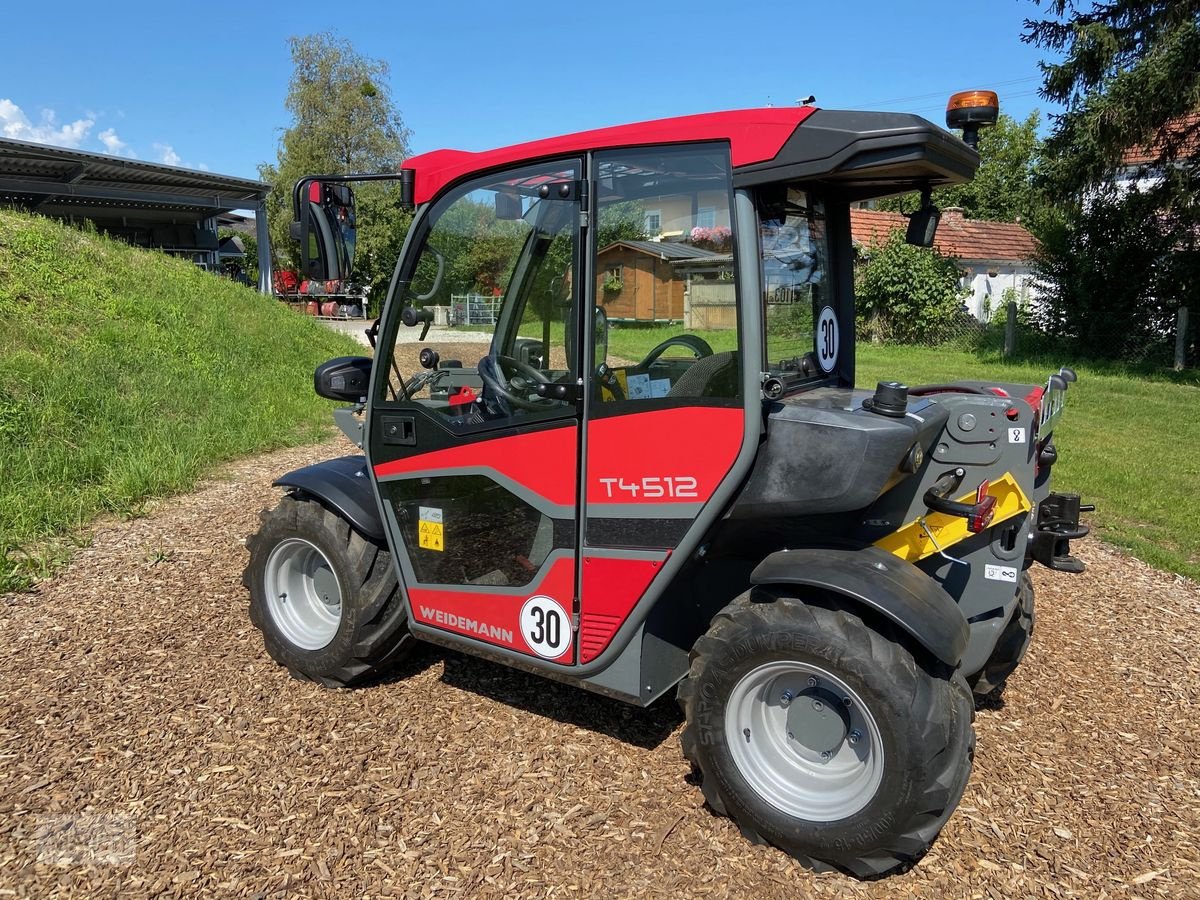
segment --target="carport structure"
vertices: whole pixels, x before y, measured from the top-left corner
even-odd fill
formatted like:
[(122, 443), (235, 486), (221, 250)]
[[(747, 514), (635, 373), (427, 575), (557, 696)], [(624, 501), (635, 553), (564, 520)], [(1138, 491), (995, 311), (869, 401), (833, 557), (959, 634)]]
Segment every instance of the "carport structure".
[(88, 220), (104, 231), (138, 246), (157, 249), (188, 258), (205, 268), (216, 269), (218, 262), (217, 216), (238, 209), (251, 210), (255, 213), (259, 268), (259, 290), (268, 294), (271, 289), (270, 245), (267, 229), (265, 200), (271, 186), (262, 182), (96, 153), (0, 138), (0, 204), (19, 207), (40, 214), (68, 221)]

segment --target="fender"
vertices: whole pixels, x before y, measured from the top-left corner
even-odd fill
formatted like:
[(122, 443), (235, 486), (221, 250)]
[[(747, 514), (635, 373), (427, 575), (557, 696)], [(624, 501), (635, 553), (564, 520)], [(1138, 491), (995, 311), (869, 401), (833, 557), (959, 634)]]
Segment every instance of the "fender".
[(348, 521), (352, 527), (371, 540), (381, 543), (385, 541), (385, 531), (373, 488), (365, 457), (360, 454), (328, 460), (287, 473), (274, 481), (274, 485), (285, 487), (310, 495)]
[(969, 627), (953, 598), (933, 579), (911, 564), (877, 547), (867, 547), (861, 550), (809, 549), (785, 550), (770, 554), (751, 573), (751, 583), (757, 585), (783, 584), (809, 586), (837, 593), (882, 615), (901, 628), (936, 658), (950, 666), (957, 666), (968, 643)]

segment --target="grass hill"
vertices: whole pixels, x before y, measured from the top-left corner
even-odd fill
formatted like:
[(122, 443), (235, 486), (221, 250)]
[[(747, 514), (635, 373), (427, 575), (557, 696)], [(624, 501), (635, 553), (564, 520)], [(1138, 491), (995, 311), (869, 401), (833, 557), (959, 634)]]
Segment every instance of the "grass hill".
[(330, 433), (330, 404), (312, 393), (312, 368), (327, 358), (357, 352), (355, 343), (244, 287), (196, 269), (193, 265), (41, 218), (0, 209), (0, 591), (22, 586), (47, 566), (49, 541), (75, 532), (99, 513), (132, 514), (148, 498), (186, 490), (216, 462), (278, 447), (312, 441)]

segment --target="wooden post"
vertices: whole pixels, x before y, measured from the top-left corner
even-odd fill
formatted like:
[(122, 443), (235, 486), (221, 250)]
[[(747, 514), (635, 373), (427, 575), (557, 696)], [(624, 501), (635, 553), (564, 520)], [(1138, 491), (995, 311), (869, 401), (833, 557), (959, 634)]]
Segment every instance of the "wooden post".
[(1188, 328), (1189, 310), (1187, 306), (1182, 306), (1178, 309), (1177, 318), (1174, 367), (1176, 371), (1182, 371), (1186, 365), (1186, 337)]
[(1006, 322), (1004, 346), (1004, 355), (1007, 359), (1015, 354), (1017, 342), (1017, 304), (1010, 300), (1006, 305)]

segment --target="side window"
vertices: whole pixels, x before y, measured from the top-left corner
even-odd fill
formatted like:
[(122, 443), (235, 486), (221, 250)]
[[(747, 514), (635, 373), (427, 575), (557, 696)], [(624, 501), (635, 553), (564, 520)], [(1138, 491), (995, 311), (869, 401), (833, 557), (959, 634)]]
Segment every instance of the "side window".
[(840, 346), (835, 303), (831, 289), (827, 232), (823, 204), (799, 188), (788, 188), (777, 195), (761, 197), (759, 203), (760, 245), (763, 274), (765, 321), (765, 358), (770, 374), (789, 382), (823, 378), (835, 369)]
[(420, 327), (399, 326), (390, 352), (392, 366), (382, 402), (414, 402), (443, 415), (450, 428), (469, 431), (516, 418), (553, 417), (573, 408), (567, 401), (539, 397), (538, 385), (575, 382), (576, 377), (577, 311), (574, 278), (578, 249), (579, 209), (574, 190), (581, 174), (577, 164), (556, 163), (526, 168), (474, 181), (440, 200), (427, 219), (419, 253), (406, 274), (405, 305), (418, 311), (433, 324), (426, 343), (419, 343)]
[[(596, 301), (608, 323), (606, 358), (598, 361), (599, 401), (627, 403), (660, 399), (721, 401), (739, 398), (741, 386), (733, 234), (731, 174), (728, 148), (724, 144), (648, 150), (626, 150), (597, 153)], [(598, 356), (603, 337), (597, 336)]]

